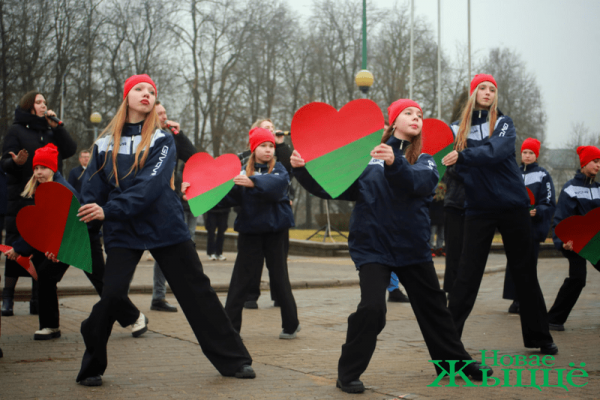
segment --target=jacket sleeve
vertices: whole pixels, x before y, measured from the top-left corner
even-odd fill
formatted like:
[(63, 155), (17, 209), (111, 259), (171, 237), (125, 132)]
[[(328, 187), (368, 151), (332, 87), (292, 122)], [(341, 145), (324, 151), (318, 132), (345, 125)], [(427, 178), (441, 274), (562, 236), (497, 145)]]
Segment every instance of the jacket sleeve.
[(395, 157), (394, 163), (389, 166), (384, 163), (385, 175), (392, 188), (399, 189), (413, 196), (426, 196), (431, 195), (438, 183), (439, 175), (435, 162), (432, 156), (427, 154), (421, 154), (415, 164), (411, 165), (402, 154), (399, 150), (394, 149)]
[(291, 165), (290, 158), (292, 154), (292, 150), (286, 143), (276, 144), (275, 154), (277, 161), (281, 163), (289, 174), (291, 175), (292, 171), (292, 167)]
[[(300, 168), (293, 168), (293, 176), (297, 179), (301, 186), (311, 194), (323, 199), (333, 199), (314, 179), (304, 166)], [(335, 199), (336, 200), (357, 201), (359, 192), (358, 185), (358, 180), (356, 180), (348, 189)]]
[(516, 131), (512, 119), (508, 117), (504, 116), (498, 123), (492, 135), (486, 143), (481, 146), (473, 148), (467, 148), (460, 152), (457, 163), (469, 166), (487, 166), (499, 163), (503, 161), (509, 156), (515, 152)]
[(72, 156), (76, 153), (77, 149), (77, 144), (71, 136), (63, 126), (58, 126), (52, 129), (54, 136), (53, 143), (54, 141), (58, 149), (60, 155), (62, 159), (66, 159)]
[(282, 200), (287, 197), (287, 191), (289, 184), (289, 175), (281, 163), (277, 162), (273, 170), (270, 174), (260, 175), (256, 175), (249, 177), (254, 183), (255, 187), (246, 189), (246, 193), (260, 198), (265, 201), (272, 202), (277, 202)]
[[(23, 148), (19, 141), (14, 128), (10, 128), (8, 132), (4, 139), (2, 154), (1, 165), (4, 172), (10, 175), (16, 174), (21, 170), (22, 166), (17, 165), (13, 160), (9, 152), (16, 154)], [(28, 156), (33, 158), (33, 153)]]
[(549, 173), (546, 170), (546, 174), (542, 180), (541, 185), (541, 189), (536, 200), (535, 208), (537, 211), (534, 219), (548, 221), (548, 229), (556, 208), (556, 200), (555, 190), (552, 179)]
[(19, 237), (13, 244), (13, 248), (16, 253), (22, 256), (27, 257), (31, 256), (34, 252), (34, 248), (27, 243), (22, 237)]
[(221, 210), (227, 208), (239, 206), (241, 205), (242, 187), (238, 186), (239, 185), (234, 185), (230, 191), (212, 210), (220, 209)]
[(188, 138), (183, 132), (184, 131), (179, 131), (178, 135), (173, 135), (174, 140), (176, 146), (177, 158), (183, 161), (184, 163), (187, 162), (190, 157), (198, 152), (198, 151)]
[(553, 222), (552, 224), (553, 228), (553, 240), (555, 247), (559, 250), (563, 248), (563, 243), (561, 239), (557, 236), (554, 230), (559, 223), (563, 220), (571, 216), (576, 215), (577, 201), (576, 199), (568, 195), (565, 190), (570, 183), (568, 181), (563, 188), (559, 196)]

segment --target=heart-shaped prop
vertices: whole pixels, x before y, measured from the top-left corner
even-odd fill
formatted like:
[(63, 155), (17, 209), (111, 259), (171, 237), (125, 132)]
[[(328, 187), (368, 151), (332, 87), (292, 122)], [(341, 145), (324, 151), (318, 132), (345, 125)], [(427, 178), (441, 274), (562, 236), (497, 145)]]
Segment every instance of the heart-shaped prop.
[(555, 229), (556, 235), (565, 243), (573, 241), (573, 250), (582, 257), (595, 264), (600, 260), (600, 208), (596, 208), (582, 216), (572, 216), (565, 219), (558, 224)]
[(371, 150), (381, 142), (384, 125), (384, 117), (378, 105), (373, 101), (366, 99), (360, 99), (349, 102), (338, 111), (333, 107), (325, 103), (317, 102), (309, 103), (298, 110), (293, 117), (291, 125), (291, 136), (294, 147), (306, 162), (306, 168), (311, 175), (332, 198), (336, 198), (347, 189), (362, 173), (372, 158), (370, 154)]
[(78, 200), (68, 188), (56, 182), (49, 182), (40, 185), (36, 190), (35, 197), (35, 206), (24, 207), (19, 213), (16, 220), (18, 231), (27, 243), (42, 253), (51, 252), (62, 262), (78, 268), (90, 273), (92, 272), (91, 249), (87, 225), (79, 220), (77, 214), (80, 204)]
[(535, 197), (533, 193), (530, 189), (526, 187), (527, 192), (530, 200), (530, 210), (534, 209), (535, 207)]
[(443, 163), (442, 165), (442, 159), (453, 150), (454, 136), (451, 129), (447, 124), (440, 120), (432, 118), (423, 119), (422, 135), (423, 145), (422, 152), (433, 156), (439, 175), (440, 182), (447, 168)]
[(241, 171), (241, 163), (238, 157), (234, 154), (225, 154), (215, 159), (209, 153), (197, 153), (188, 159), (185, 165), (183, 173), (183, 182), (187, 182), (191, 184), (185, 193), (192, 212), (194, 216), (198, 216), (210, 210), (222, 200), (229, 192), (234, 185), (233, 178), (239, 175)]
[[(18, 256), (16, 261), (20, 265), (25, 269), (26, 269), (33, 279), (37, 280), (38, 278), (36, 270), (33, 264), (30, 259), (30, 258), (22, 256)], [(6, 254), (6, 252), (12, 249), (12, 247), (5, 245), (1, 245), (0, 243), (0, 252)]]

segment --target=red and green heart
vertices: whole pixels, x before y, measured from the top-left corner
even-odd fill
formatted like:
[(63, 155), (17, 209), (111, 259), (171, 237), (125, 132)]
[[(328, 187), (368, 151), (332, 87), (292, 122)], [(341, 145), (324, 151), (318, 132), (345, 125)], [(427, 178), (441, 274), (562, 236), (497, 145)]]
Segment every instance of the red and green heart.
[(530, 200), (530, 210), (533, 210), (535, 207), (535, 197), (533, 193), (530, 189), (526, 187), (527, 192)]
[(446, 166), (442, 164), (442, 159), (453, 150), (454, 140), (454, 136), (450, 127), (445, 122), (433, 118), (423, 119), (422, 135), (423, 145), (421, 152), (433, 156), (435, 162), (439, 173), (440, 182), (446, 170)]
[(573, 241), (573, 251), (594, 264), (600, 261), (600, 208), (596, 208), (589, 212), (583, 216), (572, 216), (561, 221), (555, 228), (555, 233), (563, 243)]
[(70, 190), (59, 183), (49, 182), (40, 185), (36, 190), (34, 206), (24, 207), (17, 216), (17, 227), (24, 240), (34, 248), (43, 253), (50, 252), (54, 254), (58, 260), (88, 272), (92, 273), (91, 249), (87, 225), (79, 220), (77, 213), (80, 207), (80, 203)]
[[(26, 269), (33, 279), (37, 280), (38, 279), (36, 270), (33, 264), (30, 259), (30, 258), (22, 256), (18, 256), (16, 261), (20, 265), (25, 269)], [(1, 245), (0, 243), (0, 252), (6, 254), (6, 252), (12, 249), (12, 247), (5, 245)]]
[(192, 212), (194, 216), (198, 216), (210, 210), (222, 200), (227, 195), (234, 185), (233, 178), (239, 175), (241, 171), (241, 163), (238, 157), (234, 154), (225, 154), (215, 159), (209, 153), (198, 153), (189, 158), (185, 165), (183, 173), (183, 182), (187, 182), (191, 184), (185, 193)]
[(291, 125), (291, 136), (294, 147), (306, 162), (306, 168), (311, 175), (332, 198), (336, 198), (351, 186), (354, 181), (360, 176), (371, 160), (370, 152), (381, 142), (385, 120), (379, 106), (373, 101), (366, 99), (358, 99), (348, 103), (338, 111), (333, 107), (325, 103), (317, 102), (309, 103), (298, 110), (293, 117)]

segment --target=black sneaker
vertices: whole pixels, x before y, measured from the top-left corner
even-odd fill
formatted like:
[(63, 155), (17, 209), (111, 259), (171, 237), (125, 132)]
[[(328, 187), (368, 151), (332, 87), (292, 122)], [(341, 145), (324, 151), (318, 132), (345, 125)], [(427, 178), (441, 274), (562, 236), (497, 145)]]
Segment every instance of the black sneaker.
[(488, 377), (493, 375), (493, 371), (490, 367), (486, 366), (482, 366), (482, 364), (476, 361), (476, 362), (470, 364), (464, 369), (465, 375), (470, 376), (474, 380), (479, 381), (483, 381), (483, 371), (488, 369), (487, 375)]
[(235, 374), (235, 378), (242, 379), (254, 379), (256, 376), (255, 372), (251, 366), (249, 365), (244, 365), (238, 369)]
[(549, 330), (558, 331), (564, 331), (565, 329), (563, 324), (557, 324), (549, 323)]
[(399, 289), (395, 289), (395, 290), (389, 293), (388, 302), (394, 302), (409, 303), (409, 298)]
[(358, 379), (345, 384), (340, 381), (340, 379), (337, 379), (336, 383), (336, 387), (341, 389), (343, 392), (350, 393), (361, 393), (365, 391), (365, 388), (363, 383), (359, 380)]
[(178, 311), (177, 307), (174, 306), (169, 304), (165, 299), (160, 299), (162, 300), (153, 300), (151, 304), (151, 308), (150, 309), (154, 311), (172, 312), (176, 312)]
[(558, 353), (558, 348), (555, 343), (550, 343), (548, 344), (542, 345), (540, 348), (540, 353), (548, 355), (554, 355)]
[(99, 375), (95, 376), (94, 376), (86, 378), (80, 381), (79, 382), (80, 385), (87, 386), (101, 386), (103, 382), (102, 381), (102, 377)]
[(251, 301), (246, 301), (244, 304), (244, 308), (247, 309), (258, 309), (258, 305), (256, 301), (250, 300)]

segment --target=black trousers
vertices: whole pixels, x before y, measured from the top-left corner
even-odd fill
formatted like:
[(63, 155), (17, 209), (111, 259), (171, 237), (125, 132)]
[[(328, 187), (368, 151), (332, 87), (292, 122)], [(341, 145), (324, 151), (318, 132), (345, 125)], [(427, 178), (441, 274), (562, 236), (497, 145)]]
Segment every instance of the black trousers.
[(225, 308), (232, 322), (234, 328), (239, 332), (241, 328), (243, 306), (248, 297), (252, 283), (252, 278), (256, 276), (258, 270), (262, 270), (265, 260), (270, 269), (270, 287), (276, 298), (280, 304), (283, 330), (287, 333), (293, 333), (299, 325), (296, 303), (292, 292), (287, 269), (286, 256), (284, 252), (285, 231), (280, 232), (257, 234), (248, 234), (240, 233), (238, 237), (238, 254), (234, 266)]
[(223, 252), (224, 238), (228, 223), (229, 212), (208, 212), (205, 214), (206, 218), (205, 225), (207, 232), (207, 254), (210, 255), (215, 254), (220, 256)]
[(368, 366), (375, 349), (378, 335), (386, 325), (386, 289), (389, 284), (391, 271), (395, 272), (406, 290), (432, 360), (468, 360), (472, 359), (465, 349), (456, 330), (450, 313), (446, 306), (446, 297), (440, 286), (433, 262), (428, 262), (399, 268), (393, 268), (379, 264), (368, 264), (361, 266), (359, 274), (360, 281), (361, 299), (356, 311), (349, 316), (346, 342), (342, 347), (342, 352), (338, 366), (338, 378), (345, 383), (358, 379)]
[[(257, 301), (261, 294), (260, 289), (260, 285), (262, 277), (263, 267), (256, 271), (256, 272), (251, 279), (251, 284), (247, 298), (247, 301)], [(289, 248), (289, 230), (285, 230), (284, 233), (285, 237), (284, 238), (285, 267), (286, 271), (288, 270), (287, 260)], [(267, 260), (266, 265), (267, 269), (269, 272), (270, 285), (273, 285), (273, 280), (271, 272), (272, 267)], [(270, 292), (272, 301), (277, 301), (277, 298), (275, 294), (275, 291), (271, 290)]]
[(446, 260), (444, 280), (443, 285), (443, 289), (446, 293), (450, 293), (455, 282), (463, 246), (464, 228), (464, 212), (456, 211), (449, 211), (445, 208), (444, 217), (444, 224), (445, 246)]
[[(190, 240), (183, 243), (149, 250), (158, 263), (195, 334), (204, 354), (222, 375), (231, 376), (243, 365), (251, 365), (252, 360), (239, 335), (233, 328), (216, 294), (210, 285), (210, 280), (204, 273), (193, 242)], [(77, 381), (104, 373), (107, 366), (107, 343), (115, 320), (128, 321), (130, 325), (135, 322), (139, 316), (139, 311), (133, 314), (128, 294), (129, 286), (137, 265), (144, 250), (117, 248), (108, 249), (102, 296), (100, 300), (93, 308), (89, 318), (83, 321), (81, 329), (86, 348)]]
[(554, 342), (549, 332), (547, 312), (542, 292), (537, 277), (537, 272), (531, 261), (533, 254), (531, 243), (531, 219), (528, 210), (524, 208), (489, 214), (465, 217), (465, 231), (464, 244), (457, 278), (450, 296), (449, 307), (459, 334), (461, 335), (466, 321), (474, 306), (485, 268), (496, 228), (500, 230), (508, 261), (508, 267), (513, 275), (516, 288), (516, 292), (520, 302), (520, 314), (523, 338), (525, 347), (535, 348)]
[[(516, 294), (516, 288), (512, 276), (511, 269), (507, 266), (505, 276), (503, 292), (503, 299), (516, 300), (518, 301), (518, 298)], [(539, 254), (540, 243), (536, 241), (532, 240), (533, 252), (533, 256), (532, 260), (533, 266), (537, 271), (538, 258)]]
[[(60, 322), (59, 304), (57, 294), (57, 284), (61, 281), (69, 266), (64, 263), (54, 263), (50, 261), (40, 252), (36, 252), (32, 260), (36, 268), (38, 274), (39, 292), (39, 325), (40, 329), (47, 328), (59, 328)], [(92, 283), (97, 293), (101, 296), (103, 287), (103, 279), (105, 268), (104, 256), (100, 236), (90, 240), (92, 261), (92, 273), (84, 272), (89, 281)], [(130, 312), (139, 314), (139, 310), (131, 303), (132, 310)], [(124, 327), (131, 324), (124, 321), (117, 321)]]
[[(567, 251), (562, 249), (563, 256), (567, 258), (569, 262), (569, 275), (565, 280), (558, 293), (553, 305), (548, 313), (549, 322), (555, 324), (564, 324), (577, 301), (582, 291), (586, 284), (587, 270), (587, 260), (572, 251)], [(600, 262), (592, 266), (600, 272)]]

